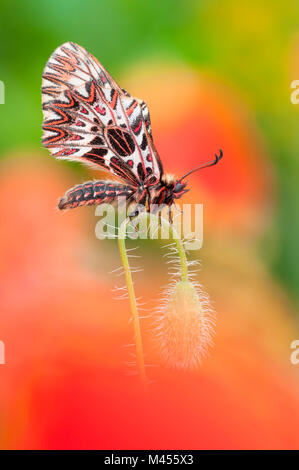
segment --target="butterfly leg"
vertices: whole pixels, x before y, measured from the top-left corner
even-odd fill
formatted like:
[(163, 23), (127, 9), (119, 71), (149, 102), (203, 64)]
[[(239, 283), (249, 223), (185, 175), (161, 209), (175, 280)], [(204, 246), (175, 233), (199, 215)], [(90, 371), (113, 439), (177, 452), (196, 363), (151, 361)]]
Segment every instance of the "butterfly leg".
[(163, 205), (158, 206), (153, 209), (151, 213), (156, 214), (158, 219), (158, 224), (160, 228), (162, 225), (162, 212), (164, 212), (166, 218), (166, 212), (165, 214), (166, 209), (165, 209), (167, 206), (168, 214), (168, 219), (170, 224), (174, 223), (173, 222), (173, 216), (171, 208), (171, 206), (165, 204), (161, 204)]
[(129, 215), (128, 213), (128, 217), (130, 220), (131, 221), (139, 215), (139, 211), (136, 209), (137, 210), (133, 210)]
[(127, 214), (130, 219), (133, 219), (146, 210), (147, 210), (147, 191), (144, 189), (140, 189), (134, 196), (134, 200), (136, 204), (135, 208), (133, 209), (131, 213)]
[(172, 206), (169, 206), (169, 224), (172, 225), (173, 225), (173, 219)]

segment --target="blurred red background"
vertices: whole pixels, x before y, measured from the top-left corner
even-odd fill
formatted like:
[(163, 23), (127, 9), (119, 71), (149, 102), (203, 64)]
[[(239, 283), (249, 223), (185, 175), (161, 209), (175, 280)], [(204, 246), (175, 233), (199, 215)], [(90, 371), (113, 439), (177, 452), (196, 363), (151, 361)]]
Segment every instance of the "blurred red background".
[[(296, 424), (299, 414), (297, 383), (288, 362), (288, 346), (294, 335), (291, 308), (283, 293), (268, 276), (255, 253), (255, 239), (265, 223), (266, 194), (274, 191), (273, 180), (261, 164), (264, 148), (245, 110), (231, 109), (231, 102), (220, 86), (217, 97), (210, 95), (200, 77), (193, 77), (192, 103), (184, 100), (182, 112), (170, 126), (168, 114), (160, 116), (153, 99), (152, 120), (161, 126), (157, 142), (167, 169), (181, 174), (215, 151), (214, 141), (221, 142), (225, 152), (224, 160), (212, 171), (192, 176), (187, 202), (204, 201), (206, 242), (202, 254), (204, 266), (198, 277), (212, 297), (219, 314), (215, 347), (201, 368), (195, 373), (169, 371), (162, 366), (152, 344), (151, 318), (142, 323), (149, 377), (152, 382), (145, 397), (137, 376), (130, 375), (130, 368), (125, 364), (134, 350), (123, 346), (132, 343), (133, 333), (127, 301), (116, 300), (111, 290), (116, 277), (107, 273), (109, 264), (117, 262), (116, 241), (106, 251), (104, 242), (94, 240), (91, 235), (96, 221), (90, 209), (81, 209), (61, 214), (55, 208), (55, 202), (70, 184), (69, 178), (60, 165), (37, 154), (21, 159), (19, 155), (9, 155), (3, 164), (0, 188), (1, 216), (6, 223), (1, 232), (1, 312), (1, 333), (7, 345), (8, 363), (0, 369), (2, 377), (1, 397), (3, 426), (2, 446), (6, 448), (244, 448), (295, 448), (299, 437)], [(137, 287), (147, 301), (158, 296), (165, 273), (161, 267), (161, 250), (157, 242), (152, 265), (149, 260), (153, 252), (143, 254), (145, 270), (137, 279)], [(6, 195), (14, 195), (17, 187), (19, 192), (18, 202), (12, 211)], [(151, 83), (145, 84), (143, 78), (134, 73), (134, 81), (143, 83), (151, 99)], [(105, 268), (95, 269), (92, 258), (96, 258)], [(205, 99), (197, 98), (197, 79)], [(188, 147), (185, 159), (181, 159), (185, 141)], [(169, 76), (176, 76), (175, 70), (168, 70)], [(207, 117), (204, 109), (214, 109)], [(242, 152), (242, 164), (237, 161)], [(161, 84), (158, 91), (163, 95)]]

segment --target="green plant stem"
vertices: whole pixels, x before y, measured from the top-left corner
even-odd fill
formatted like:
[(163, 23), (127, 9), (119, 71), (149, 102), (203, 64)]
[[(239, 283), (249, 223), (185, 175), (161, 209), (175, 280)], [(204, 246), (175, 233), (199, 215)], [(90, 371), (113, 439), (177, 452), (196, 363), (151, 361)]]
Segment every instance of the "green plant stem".
[(140, 376), (142, 383), (145, 384), (146, 382), (146, 376), (144, 360), (142, 340), (141, 333), (140, 324), (133, 282), (130, 267), (126, 250), (125, 241), (127, 227), (131, 219), (127, 218), (121, 225), (119, 229), (118, 242), (119, 249), (125, 275), (129, 298), (132, 315), (133, 319), (134, 333), (136, 347), (136, 351), (137, 363)]
[(161, 218), (161, 225), (168, 228), (173, 240), (174, 240), (178, 253), (180, 261), (181, 269), (181, 280), (183, 281), (187, 281), (188, 279), (188, 267), (186, 254), (183, 243), (182, 242), (173, 226), (165, 219)]
[[(126, 218), (119, 227), (118, 243), (121, 259), (123, 265), (128, 292), (131, 310), (133, 319), (134, 333), (136, 348), (137, 365), (142, 383), (146, 384), (147, 379), (145, 369), (143, 349), (140, 322), (131, 271), (127, 254), (125, 242), (127, 228), (130, 222), (130, 218)], [(171, 236), (175, 243), (179, 256), (181, 268), (181, 281), (188, 281), (188, 268), (185, 250), (182, 242), (173, 226), (165, 219), (161, 217), (159, 220), (157, 216), (157, 221), (160, 220), (162, 226), (168, 229)], [(143, 211), (137, 218), (141, 221), (144, 217), (149, 222), (154, 215)]]

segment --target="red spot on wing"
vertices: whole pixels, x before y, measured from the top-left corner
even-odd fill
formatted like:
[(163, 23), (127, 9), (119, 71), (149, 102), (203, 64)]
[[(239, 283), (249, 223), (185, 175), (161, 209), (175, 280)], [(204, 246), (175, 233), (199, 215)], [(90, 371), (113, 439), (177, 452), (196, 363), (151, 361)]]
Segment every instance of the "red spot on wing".
[(137, 134), (138, 133), (140, 129), (142, 124), (141, 121), (140, 121), (138, 125), (133, 129), (134, 133)]
[(77, 151), (77, 149), (67, 149), (69, 150), (65, 150), (63, 153), (63, 155), (67, 156), (71, 155)]
[(106, 114), (106, 109), (103, 107), (102, 109), (98, 104), (95, 108), (95, 109), (99, 114), (104, 115)]
[(135, 100), (133, 103), (126, 111), (127, 116), (129, 117), (132, 113), (136, 107), (137, 106), (137, 102)]
[(101, 72), (100, 74), (100, 78), (102, 82), (103, 83), (107, 82), (107, 80), (104, 74)]

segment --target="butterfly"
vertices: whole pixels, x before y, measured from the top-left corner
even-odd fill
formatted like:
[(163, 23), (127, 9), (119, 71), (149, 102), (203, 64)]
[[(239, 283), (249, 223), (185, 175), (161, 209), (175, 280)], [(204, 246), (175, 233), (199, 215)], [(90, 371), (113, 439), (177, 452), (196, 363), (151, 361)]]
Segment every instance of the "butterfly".
[[(58, 208), (62, 210), (81, 206), (115, 202), (118, 197), (123, 197), (128, 205), (132, 203), (143, 206), (148, 210), (153, 205), (159, 207), (164, 205), (171, 207), (175, 201), (188, 191), (184, 179), (193, 172), (216, 164), (224, 156), (221, 149), (213, 160), (190, 171), (179, 179), (169, 174), (164, 173), (162, 163), (153, 141), (150, 117), (147, 105), (144, 101), (133, 97), (119, 86), (97, 59), (82, 47), (72, 42), (67, 42), (56, 49), (47, 63), (42, 76), (42, 104), (44, 121), (42, 127), (43, 131), (42, 144), (58, 159), (78, 161), (98, 169), (105, 170), (118, 179), (114, 181), (102, 180), (83, 183), (72, 188), (59, 200)], [(131, 214), (137, 215), (136, 211)]]

